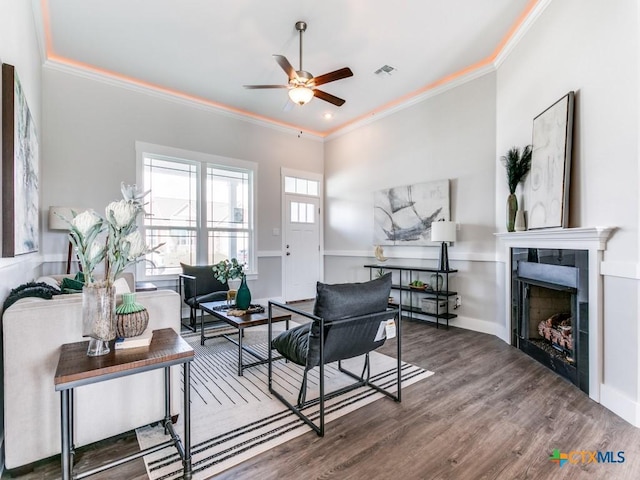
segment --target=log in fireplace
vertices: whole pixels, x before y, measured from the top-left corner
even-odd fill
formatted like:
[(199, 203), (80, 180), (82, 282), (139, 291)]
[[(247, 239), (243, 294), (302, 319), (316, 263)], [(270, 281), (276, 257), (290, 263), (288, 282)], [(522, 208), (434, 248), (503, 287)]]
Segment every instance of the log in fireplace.
[(581, 250), (553, 250), (512, 248), (512, 308), (512, 344), (570, 381), (588, 394), (589, 388), (588, 297), (588, 252)]

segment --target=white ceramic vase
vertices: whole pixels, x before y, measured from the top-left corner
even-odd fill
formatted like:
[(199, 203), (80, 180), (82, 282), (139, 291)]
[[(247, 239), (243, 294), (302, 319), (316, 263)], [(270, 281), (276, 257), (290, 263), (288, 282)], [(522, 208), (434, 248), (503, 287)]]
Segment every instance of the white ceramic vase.
[(520, 231), (526, 231), (525, 216), (524, 211), (519, 209), (516, 213), (514, 227), (515, 231), (519, 232)]

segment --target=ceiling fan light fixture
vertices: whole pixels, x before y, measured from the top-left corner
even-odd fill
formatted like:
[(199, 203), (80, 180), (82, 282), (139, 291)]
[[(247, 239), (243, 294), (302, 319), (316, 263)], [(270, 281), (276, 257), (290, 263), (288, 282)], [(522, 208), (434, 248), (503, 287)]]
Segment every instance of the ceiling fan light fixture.
[(309, 102), (314, 96), (313, 90), (305, 86), (296, 86), (298, 87), (291, 88), (288, 93), (289, 96), (292, 101), (302, 106)]

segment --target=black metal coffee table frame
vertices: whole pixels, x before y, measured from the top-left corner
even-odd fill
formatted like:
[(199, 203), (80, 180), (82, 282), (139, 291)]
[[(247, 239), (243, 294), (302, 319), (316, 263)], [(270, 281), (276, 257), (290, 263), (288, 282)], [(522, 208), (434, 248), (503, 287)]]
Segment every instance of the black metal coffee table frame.
[[(221, 308), (227, 305), (227, 301), (217, 301), (215, 302), (208, 302), (199, 304), (200, 312), (200, 331), (201, 345), (204, 345), (206, 340), (222, 337), (238, 346), (238, 376), (243, 376), (243, 370), (255, 366), (267, 363), (268, 359), (249, 346), (243, 344), (244, 329), (260, 325), (266, 325), (268, 322), (268, 316), (264, 311), (257, 313), (248, 313), (242, 316), (234, 316), (228, 315), (229, 308)], [(204, 314), (205, 312), (237, 329), (237, 336), (237, 340), (231, 336), (236, 334), (232, 334), (224, 333), (212, 335), (205, 335), (204, 322)], [(291, 315), (282, 314), (271, 319), (277, 322), (282, 321), (286, 322), (286, 329), (288, 329)], [(243, 352), (246, 352), (259, 360), (251, 363), (243, 363)]]

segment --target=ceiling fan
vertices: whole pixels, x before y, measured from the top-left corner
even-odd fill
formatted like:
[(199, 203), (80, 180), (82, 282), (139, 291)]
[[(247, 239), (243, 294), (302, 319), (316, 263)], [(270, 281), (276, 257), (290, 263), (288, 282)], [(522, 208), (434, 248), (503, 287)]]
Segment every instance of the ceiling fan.
[(306, 31), (307, 25), (305, 21), (298, 21), (295, 25), (296, 30), (298, 30), (300, 38), (299, 57), (300, 55), (300, 68), (296, 71), (284, 55), (274, 55), (276, 61), (288, 76), (289, 80), (287, 85), (243, 85), (248, 89), (287, 88), (290, 99), (299, 105), (303, 105), (309, 102), (314, 96), (337, 106), (342, 106), (345, 102), (345, 100), (315, 88), (324, 84), (353, 76), (351, 69), (347, 67), (315, 77), (308, 72), (303, 70), (302, 61), (302, 40), (303, 32)]

